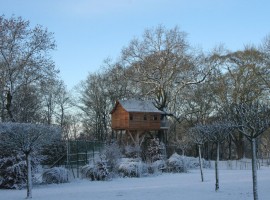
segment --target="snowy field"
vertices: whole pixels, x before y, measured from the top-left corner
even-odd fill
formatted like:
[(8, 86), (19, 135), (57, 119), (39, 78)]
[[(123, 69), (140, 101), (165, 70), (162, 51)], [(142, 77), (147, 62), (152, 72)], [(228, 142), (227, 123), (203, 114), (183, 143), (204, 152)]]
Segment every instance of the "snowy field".
[[(55, 185), (43, 185), (34, 187), (33, 192), (33, 199), (40, 200), (177, 200), (181, 199), (186, 200), (194, 200), (198, 199), (203, 200), (249, 200), (253, 199), (252, 188), (251, 170), (220, 170), (220, 191), (214, 192), (215, 184), (214, 169), (208, 169), (204, 171), (205, 178), (205, 182), (201, 182), (199, 170), (193, 170), (188, 173), (172, 174), (163, 174), (158, 176), (139, 178), (120, 178), (109, 181), (97, 182), (92, 182), (87, 180), (75, 179), (70, 183)], [(259, 200), (266, 200), (270, 199), (270, 168), (266, 167), (258, 170), (259, 192)], [(26, 196), (26, 190), (0, 190), (0, 200), (23, 200)]]

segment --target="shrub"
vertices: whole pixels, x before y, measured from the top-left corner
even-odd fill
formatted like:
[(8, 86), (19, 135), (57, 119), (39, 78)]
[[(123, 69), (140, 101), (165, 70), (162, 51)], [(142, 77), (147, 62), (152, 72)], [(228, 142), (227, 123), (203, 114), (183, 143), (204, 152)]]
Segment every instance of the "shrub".
[[(0, 159), (0, 188), (7, 189), (20, 189), (26, 186), (27, 176), (27, 168), (26, 164), (25, 157), (23, 154), (19, 154), (15, 155), (2, 157)], [(32, 169), (34, 172), (36, 168), (40, 161), (40, 159), (36, 157), (35, 158), (37, 159), (32, 159)], [(34, 174), (33, 172), (33, 176), (34, 178)]]
[(1, 158), (0, 161), (0, 188), (9, 189), (20, 189), (26, 185), (27, 172), (26, 171), (26, 163), (22, 155), (16, 155), (18, 156), (13, 156)]
[[(181, 156), (176, 153), (174, 153), (167, 161), (167, 165), (169, 173), (170, 172), (186, 172), (190, 169), (194, 169), (199, 168), (199, 159), (194, 157)], [(209, 162), (206, 162), (203, 158), (202, 163), (203, 161), (203, 167), (205, 168), (209, 167)]]
[(155, 162), (155, 161), (164, 159), (166, 157), (165, 154), (165, 146), (163, 142), (160, 142), (158, 138), (154, 138), (152, 139), (147, 139), (143, 146), (142, 157), (145, 161), (150, 163)]
[[(41, 163), (43, 165), (51, 165), (55, 164), (55, 162), (65, 155), (66, 155), (66, 145), (65, 141), (59, 139), (59, 140), (54, 141), (50, 144), (45, 145), (43, 148), (41, 153), (44, 157), (44, 158)], [(64, 164), (64, 161), (60, 160), (63, 162), (59, 163), (60, 164)]]
[(145, 175), (148, 174), (148, 169), (147, 165), (140, 160), (141, 159), (124, 158), (120, 160), (122, 161), (120, 162), (118, 171), (122, 177), (140, 177)]
[(94, 164), (92, 164), (86, 165), (81, 168), (81, 174), (82, 178), (86, 178), (91, 180), (94, 181), (106, 180), (108, 177), (109, 173), (107, 167), (105, 163), (101, 161), (99, 161)]
[(189, 161), (185, 156), (181, 156), (176, 153), (175, 153), (167, 160), (167, 164), (169, 172), (187, 172), (188, 170), (189, 163), (188, 163)]
[(106, 161), (108, 167), (110, 172), (116, 172), (118, 167), (119, 161), (121, 159), (122, 155), (120, 146), (115, 142), (112, 143), (107, 145), (106, 145), (102, 153), (102, 156), (101, 156), (104, 161)]
[(129, 158), (140, 158), (141, 150), (140, 146), (134, 146), (129, 145), (125, 146), (125, 156)]
[(166, 162), (163, 160), (156, 160), (156, 161), (152, 163), (149, 167), (149, 173), (153, 174), (160, 173), (166, 170), (167, 168)]
[(60, 183), (67, 183), (68, 181), (68, 170), (62, 167), (53, 167), (53, 168), (45, 170), (42, 175), (42, 179), (44, 183), (50, 184), (55, 183), (59, 184)]

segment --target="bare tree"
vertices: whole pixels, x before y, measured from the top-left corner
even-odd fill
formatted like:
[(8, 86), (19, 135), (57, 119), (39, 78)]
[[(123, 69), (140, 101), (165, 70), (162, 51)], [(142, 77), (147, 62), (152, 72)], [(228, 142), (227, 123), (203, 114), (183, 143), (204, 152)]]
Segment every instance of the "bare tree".
[(270, 135), (269, 128), (267, 132), (266, 130), (266, 133), (262, 135), (262, 137), (260, 139), (260, 144), (258, 144), (258, 149), (259, 147), (261, 154), (262, 152), (262, 158), (266, 158), (267, 160), (267, 164), (270, 165), (270, 147), (269, 149), (270, 145)]
[(266, 69), (268, 69), (263, 72), (265, 73), (258, 73), (258, 74), (262, 79), (264, 81), (265, 85), (269, 91), (270, 87), (270, 83), (269, 76), (270, 72), (269, 68), (270, 64), (270, 34), (268, 34), (264, 39), (261, 46), (260, 47), (261, 52), (263, 52), (264, 56), (264, 57), (266, 60)]
[(40, 125), (25, 123), (0, 123), (0, 144), (1, 148), (7, 149), (11, 152), (22, 153), (26, 156), (27, 170), (27, 198), (32, 198), (32, 182), (31, 157), (38, 156), (44, 146), (49, 144), (53, 141), (57, 139), (61, 138), (61, 132), (59, 128), (51, 126)]
[(71, 97), (70, 96), (63, 81), (58, 80), (54, 80), (41, 86), (41, 90), (43, 107), (43, 113), (44, 123), (49, 124), (53, 124), (57, 123), (58, 124), (62, 127), (64, 123), (64, 120), (67, 110), (72, 107)]
[(56, 96), (56, 100), (57, 108), (58, 108), (56, 113), (56, 117), (59, 125), (62, 127), (64, 126), (66, 116), (68, 115), (68, 109), (72, 108), (74, 104), (72, 101), (72, 99), (64, 84), (61, 82), (58, 87), (58, 95)]
[(173, 102), (179, 93), (185, 86), (202, 82), (205, 78), (209, 71), (210, 70), (205, 70), (205, 67), (202, 62), (204, 59), (202, 55), (198, 56), (194, 56), (189, 52), (190, 48), (186, 40), (186, 33), (181, 31), (177, 27), (167, 30), (162, 26), (158, 26), (157, 28), (144, 30), (145, 31), (141, 40), (135, 39), (131, 41), (128, 47), (123, 48), (122, 53), (122, 64), (127, 68), (125, 76), (141, 89), (140, 94), (148, 98), (152, 98), (155, 102), (155, 106), (161, 110), (165, 110), (168, 109), (169, 104)]
[(191, 143), (190, 138), (186, 135), (188, 134), (186, 134), (182, 135), (179, 139), (178, 135), (176, 135), (176, 138), (174, 142), (172, 143), (174, 144), (180, 149), (181, 149), (183, 157), (184, 156), (185, 156), (186, 149), (187, 151), (190, 147)]
[[(247, 46), (242, 50), (231, 52), (227, 51), (219, 52), (213, 55), (213, 59), (216, 59), (219, 64), (214, 75), (215, 83), (212, 88), (215, 97), (217, 101), (216, 107), (220, 110), (224, 110), (229, 108), (233, 104), (237, 104), (249, 102), (256, 101), (260, 99), (266, 99), (270, 97), (268, 97), (269, 85), (267, 88), (267, 84), (270, 83), (269, 68), (269, 59), (266, 53), (267, 50), (263, 51), (259, 49), (252, 46)], [(244, 134), (239, 131), (232, 135), (232, 140), (235, 145), (238, 159), (243, 158), (245, 154), (244, 150), (245, 146), (244, 141)], [(264, 49), (267, 49), (267, 44)]]
[(109, 112), (111, 111), (112, 107), (107, 91), (107, 87), (104, 75), (96, 73), (98, 74), (93, 74), (88, 76), (86, 81), (82, 83), (81, 87), (81, 91), (80, 104), (78, 106), (84, 113), (83, 125), (86, 132), (94, 134), (95, 139), (100, 141), (104, 141), (108, 134), (108, 130)]
[(254, 200), (258, 200), (258, 196), (257, 175), (257, 169), (256, 146), (256, 139), (261, 135), (269, 128), (270, 124), (270, 111), (269, 107), (257, 101), (258, 102), (252, 103), (245, 103), (234, 105), (232, 109), (233, 113), (231, 117), (234, 122), (237, 126), (239, 131), (251, 142), (252, 150), (252, 167), (253, 187), (253, 192)]
[(108, 59), (104, 61), (104, 72), (103, 74), (106, 87), (106, 91), (110, 100), (111, 105), (114, 105), (117, 100), (122, 99), (128, 98), (132, 98), (140, 96), (138, 88), (136, 88), (136, 86), (132, 80), (125, 78), (126, 72), (127, 71), (123, 65), (119, 62), (113, 63)]
[[(43, 82), (46, 82), (51, 79), (55, 78), (58, 72), (54, 67), (54, 63), (49, 55), (50, 51), (54, 50), (56, 46), (53, 38), (53, 34), (49, 32), (45, 29), (38, 25), (33, 28), (30, 27), (29, 21), (25, 21), (20, 17), (17, 18), (13, 17), (6, 19), (2, 16), (0, 16), (0, 25), (1, 29), (0, 38), (0, 58), (1, 90), (1, 94), (3, 105), (7, 114), (5, 116), (2, 110), (2, 121), (7, 121), (6, 117), (11, 121), (16, 121), (16, 114), (13, 109), (13, 103), (15, 100), (15, 94), (19, 91), (21, 87), (25, 88), (32, 84), (38, 85)], [(5, 98), (3, 102), (3, 97)]]
[(35, 85), (30, 85), (26, 86), (26, 85), (17, 89), (16, 93), (13, 94), (13, 100), (14, 98), (12, 105), (13, 105), (12, 109), (14, 116), (14, 120), (15, 118), (17, 122), (34, 123), (41, 122), (42, 120), (42, 113), (43, 109), (42, 100), (42, 95), (40, 92), (39, 88)]

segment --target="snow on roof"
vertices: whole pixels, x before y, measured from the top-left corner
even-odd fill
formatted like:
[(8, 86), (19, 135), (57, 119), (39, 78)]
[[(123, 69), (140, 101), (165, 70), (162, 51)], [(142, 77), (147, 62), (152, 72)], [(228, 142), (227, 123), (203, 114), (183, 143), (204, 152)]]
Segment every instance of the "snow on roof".
[(119, 100), (119, 102), (126, 111), (131, 112), (148, 112), (159, 113), (163, 113), (163, 112), (157, 109), (154, 105), (152, 101), (132, 100), (134, 99), (130, 100)]

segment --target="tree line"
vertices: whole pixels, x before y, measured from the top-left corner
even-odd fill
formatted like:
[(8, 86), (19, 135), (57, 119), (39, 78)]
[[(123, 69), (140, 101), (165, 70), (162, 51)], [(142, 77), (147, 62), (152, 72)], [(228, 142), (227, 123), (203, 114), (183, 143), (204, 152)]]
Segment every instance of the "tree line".
[[(88, 76), (86, 81), (82, 82), (79, 102), (84, 115), (83, 126), (85, 131), (83, 137), (89, 137), (93, 139), (106, 140), (110, 135), (110, 112), (116, 99), (133, 98), (145, 100), (152, 100), (157, 108), (167, 113), (170, 117), (171, 126), (168, 135), (169, 139), (168, 146), (174, 146), (174, 151), (178, 148), (190, 155), (197, 156), (197, 149), (200, 153), (203, 146), (203, 157), (209, 159), (216, 159), (216, 190), (219, 190), (219, 182), (218, 163), (219, 159), (241, 159), (245, 157), (252, 158), (253, 189), (254, 199), (258, 199), (257, 180), (257, 155), (270, 159), (267, 146), (269, 141), (269, 104), (270, 36), (266, 37), (259, 46), (252, 45), (246, 46), (242, 50), (231, 51), (221, 46), (216, 47), (212, 52), (207, 53), (193, 48), (188, 44), (185, 33), (178, 28), (168, 29), (162, 26), (157, 26), (156, 28), (146, 29), (141, 38), (131, 40), (128, 46), (123, 48), (118, 61), (105, 60), (103, 71)], [(195, 139), (190, 132), (193, 126), (198, 130), (203, 138)], [(193, 142), (198, 145), (198, 149), (194, 148)]]
[[(108, 59), (104, 61), (103, 68), (98, 72), (90, 74), (87, 78), (78, 88), (78, 105), (82, 112), (83, 131), (81, 136), (93, 139), (104, 140), (110, 136), (110, 112), (117, 99), (127, 99), (131, 98), (152, 100), (157, 108), (170, 114), (171, 126), (168, 135), (170, 144), (180, 148), (189, 128), (197, 124), (206, 124), (229, 113), (232, 105), (255, 103), (269, 104), (269, 68), (270, 36), (266, 37), (259, 45), (248, 45), (237, 51), (230, 51), (222, 46), (218, 46), (208, 53), (195, 49), (187, 43), (186, 34), (177, 27), (166, 29), (163, 25), (150, 29), (146, 29), (141, 38), (132, 39), (127, 47), (123, 48), (118, 60), (114, 61)], [(248, 151), (251, 147), (241, 132), (237, 131), (230, 135), (222, 147), (222, 159), (240, 159), (249, 155)], [(204, 147), (204, 156), (212, 159), (215, 155), (215, 144), (210, 143)], [(268, 154), (265, 148), (269, 138), (269, 132), (259, 138), (261, 153)]]
[[(24, 20), (20, 17), (5, 18), (1, 15), (0, 20), (1, 27), (0, 44), (0, 68), (1, 78), (0, 90), (1, 122), (11, 121), (15, 122), (53, 124), (58, 124), (63, 128), (65, 135), (74, 138), (84, 138), (93, 140), (106, 141), (110, 136), (111, 132), (110, 123), (110, 113), (117, 99), (128, 99), (132, 98), (152, 100), (157, 108), (170, 114), (171, 126), (168, 134), (170, 143), (181, 149), (181, 142), (185, 137), (188, 128), (200, 123), (205, 124), (217, 117), (233, 104), (247, 103), (257, 101), (267, 104), (269, 100), (269, 80), (270, 36), (265, 37), (259, 45), (248, 45), (237, 51), (231, 51), (221, 46), (217, 46), (211, 51), (206, 53), (201, 49), (197, 49), (191, 46), (187, 39), (187, 33), (181, 30), (177, 26), (169, 29), (161, 25), (153, 28), (146, 29), (140, 37), (132, 39), (127, 46), (123, 47), (119, 57), (116, 61), (106, 58), (99, 71), (92, 73), (75, 88), (72, 95), (68, 92), (64, 83), (60, 78), (51, 54), (56, 48), (56, 42), (51, 32), (39, 25), (32, 28), (29, 21)], [(241, 133), (237, 133), (230, 136), (226, 144), (230, 150), (223, 158), (242, 158), (245, 154), (245, 139)], [(269, 140), (268, 135), (260, 139), (264, 153), (269, 153), (266, 147)], [(205, 150), (205, 156), (211, 157), (214, 151), (210, 144)]]
[(51, 56), (52, 51), (56, 49), (56, 43), (51, 32), (39, 25), (31, 27), (29, 21), (24, 20), (20, 17), (5, 18), (5, 16), (0, 16), (0, 105), (1, 109), (0, 114), (0, 188), (19, 188), (27, 186), (27, 198), (32, 198), (32, 180), (34, 177), (33, 172), (40, 163), (53, 158), (54, 162), (64, 151), (65, 147), (62, 139), (67, 138), (67, 134), (70, 127), (68, 122), (71, 118), (67, 111), (71, 104), (71, 100), (63, 82), (58, 76), (59, 71), (56, 68)]
[[(51, 32), (39, 25), (32, 28), (29, 21), (24, 20), (20, 17), (6, 18), (0, 15), (0, 92), (1, 122), (59, 125), (62, 129), (63, 138), (83, 139), (105, 141), (110, 138), (111, 133), (110, 122), (111, 124), (110, 113), (117, 99), (133, 99), (152, 100), (157, 108), (167, 113), (170, 117), (169, 144), (175, 148), (191, 154), (197, 154), (194, 148), (190, 149), (188, 134), (191, 127), (205, 126), (223, 118), (239, 121), (249, 115), (241, 116), (235, 107), (240, 109), (242, 105), (269, 105), (270, 67), (270, 36), (266, 36), (259, 45), (248, 45), (237, 51), (232, 51), (221, 45), (208, 52), (192, 47), (187, 40), (187, 33), (181, 30), (178, 26), (168, 29), (162, 25), (144, 30), (141, 37), (132, 39), (127, 46), (123, 47), (117, 60), (106, 59), (98, 72), (92, 73), (76, 87), (73, 96), (68, 92), (64, 83), (60, 78), (51, 54), (56, 48), (56, 42)], [(222, 143), (208, 139), (202, 143), (204, 157), (213, 158), (221, 152), (221, 159), (240, 159), (246, 156), (259, 152), (269, 157), (269, 146), (270, 140), (269, 130), (265, 129), (258, 134), (251, 131), (253, 127), (247, 127), (241, 126), (226, 137)], [(252, 143), (255, 138), (257, 142), (257, 147)], [(255, 114), (251, 119), (257, 119)], [(253, 151), (248, 151), (249, 147)]]
[[(247, 103), (258, 101), (267, 104), (269, 100), (269, 82), (270, 36), (265, 37), (259, 45), (248, 45), (237, 51), (231, 51), (221, 46), (217, 46), (211, 51), (206, 53), (201, 49), (197, 49), (191, 46), (187, 39), (187, 33), (181, 30), (177, 26), (169, 29), (161, 25), (145, 30), (141, 37), (132, 39), (127, 46), (123, 47), (119, 57), (116, 61), (107, 58), (102, 65), (100, 70), (91, 74), (74, 89), (73, 96), (68, 92), (64, 83), (60, 78), (51, 54), (56, 48), (56, 42), (51, 32), (39, 25), (32, 28), (29, 21), (24, 20), (20, 17), (5, 18), (1, 15), (0, 20), (1, 27), (0, 44), (0, 89), (1, 123), (6, 121), (29, 123), (58, 124), (63, 128), (65, 135), (74, 138), (85, 138), (91, 140), (107, 141), (111, 133), (110, 122), (111, 124), (110, 113), (117, 99), (128, 99), (132, 98), (152, 100), (157, 108), (170, 114), (171, 127), (168, 134), (170, 143), (180, 149), (188, 129), (198, 123), (205, 124), (218, 117), (234, 104)], [(245, 139), (242, 133), (238, 132), (229, 137), (225, 145), (230, 147), (224, 158), (241, 158), (245, 156)], [(267, 146), (269, 142), (269, 134), (265, 134), (260, 140), (262, 149), (265, 154), (269, 154)], [(206, 157), (213, 157), (215, 147), (208, 146), (204, 149)]]
[(39, 123), (46, 124), (58, 124), (64, 129), (69, 129), (72, 120), (72, 116), (67, 110), (72, 107), (70, 95), (66, 88), (65, 83), (59, 78), (59, 71), (56, 67), (51, 55), (56, 49), (56, 41), (54, 40), (53, 33), (40, 25), (30, 27), (30, 22), (18, 17), (5, 18), (5, 16), (0, 16), (0, 26), (1, 30), (0, 37), (0, 101), (1, 113), (0, 118), (1, 122)]

